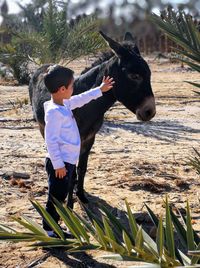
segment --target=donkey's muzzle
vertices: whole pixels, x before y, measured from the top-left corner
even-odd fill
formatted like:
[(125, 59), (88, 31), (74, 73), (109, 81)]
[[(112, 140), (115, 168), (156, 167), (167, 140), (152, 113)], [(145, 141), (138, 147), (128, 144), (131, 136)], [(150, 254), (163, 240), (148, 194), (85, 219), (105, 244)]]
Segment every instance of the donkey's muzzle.
[(150, 120), (155, 116), (156, 112), (155, 102), (155, 98), (153, 96), (148, 98), (143, 102), (143, 103), (136, 111), (136, 115), (138, 120), (143, 121), (148, 121)]

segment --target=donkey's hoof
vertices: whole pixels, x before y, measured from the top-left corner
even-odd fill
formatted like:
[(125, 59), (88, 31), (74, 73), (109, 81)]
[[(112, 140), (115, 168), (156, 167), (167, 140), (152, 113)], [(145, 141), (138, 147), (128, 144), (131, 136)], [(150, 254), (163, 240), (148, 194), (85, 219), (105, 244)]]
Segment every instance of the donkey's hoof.
[(73, 201), (70, 202), (69, 200), (67, 203), (67, 207), (71, 208), (73, 211), (74, 203)]
[(78, 192), (77, 190), (76, 195), (81, 202), (84, 203), (89, 203), (89, 200), (88, 200), (83, 192)]

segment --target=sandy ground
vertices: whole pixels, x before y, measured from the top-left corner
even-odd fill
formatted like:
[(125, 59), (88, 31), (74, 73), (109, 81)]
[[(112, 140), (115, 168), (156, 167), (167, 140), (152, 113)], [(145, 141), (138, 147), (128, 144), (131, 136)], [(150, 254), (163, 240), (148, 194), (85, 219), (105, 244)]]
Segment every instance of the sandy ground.
[[(150, 122), (144, 123), (138, 122), (135, 116), (118, 102), (106, 113), (104, 125), (98, 134), (90, 155), (85, 185), (90, 201), (90, 208), (95, 207), (96, 202), (104, 203), (115, 215), (123, 218), (124, 210), (124, 201), (126, 197), (133, 211), (142, 213), (146, 212), (142, 204), (147, 203), (155, 213), (160, 214), (164, 213), (163, 204), (163, 199), (167, 193), (172, 204), (179, 208), (185, 208), (185, 201), (189, 199), (192, 212), (194, 228), (200, 232), (200, 213), (198, 191), (200, 194), (199, 177), (187, 164), (188, 157), (193, 154), (192, 147), (199, 149), (200, 139), (200, 104), (199, 97), (191, 90), (195, 89), (184, 81), (199, 81), (199, 73), (189, 71), (187, 68), (182, 69), (176, 64), (153, 62), (151, 59), (150, 64), (152, 72), (152, 86), (156, 97), (157, 113), (154, 119)], [(47, 194), (47, 181), (44, 169), (45, 148), (43, 140), (39, 133), (37, 125), (32, 119), (32, 111), (29, 103), (27, 86), (11, 86), (0, 86), (0, 122), (1, 126), (0, 135), (0, 222), (13, 224), (9, 217), (23, 213), (40, 223), (41, 219), (29, 202), (29, 198), (34, 197), (44, 205)], [(35, 250), (28, 248), (23, 243), (17, 244), (0, 242), (0, 267), (117, 267), (128, 267), (127, 263), (111, 261), (106, 261), (101, 258), (102, 252), (68, 255), (64, 251), (58, 250), (50, 253), (40, 249)], [(13, 179), (5, 179), (2, 174), (9, 172), (29, 173), (30, 178), (21, 180), (23, 188), (13, 184)], [(73, 65), (77, 74), (83, 69), (86, 62), (82, 61)], [(82, 214), (80, 206), (76, 203), (75, 210)], [(141, 222), (145, 221), (144, 216)]]

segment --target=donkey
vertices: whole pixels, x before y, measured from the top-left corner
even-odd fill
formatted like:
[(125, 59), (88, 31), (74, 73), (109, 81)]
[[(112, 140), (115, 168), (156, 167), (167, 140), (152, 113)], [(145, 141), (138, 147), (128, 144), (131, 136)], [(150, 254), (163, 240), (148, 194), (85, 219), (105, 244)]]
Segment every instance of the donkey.
[[(125, 107), (135, 114), (138, 120), (144, 121), (148, 121), (153, 118), (156, 112), (155, 101), (151, 86), (151, 73), (148, 65), (141, 55), (137, 46), (135, 45), (133, 36), (128, 31), (125, 35), (123, 42), (120, 44), (109, 37), (102, 32), (99, 32), (111, 48), (111, 52), (105, 53), (103, 58), (96, 61), (91, 67), (86, 69), (75, 81), (74, 86), (74, 93), (75, 95), (97, 86), (101, 83), (103, 77), (108, 75), (114, 78), (115, 84), (111, 90), (103, 94), (103, 96), (97, 99), (92, 101), (84, 106), (73, 111), (80, 132), (81, 140), (81, 149), (80, 156), (77, 168), (77, 174), (73, 174), (77, 179), (76, 194), (83, 203), (89, 202), (84, 193), (84, 179), (86, 172), (89, 153), (95, 140), (95, 136), (101, 127), (103, 122), (105, 112), (117, 101), (121, 102)], [(44, 138), (44, 113), (43, 104), (46, 100), (50, 99), (50, 95), (45, 87), (42, 75), (46, 72), (49, 65), (43, 65), (36, 71), (31, 80), (29, 86), (29, 92), (34, 115), (35, 118), (39, 124), (40, 132)]]

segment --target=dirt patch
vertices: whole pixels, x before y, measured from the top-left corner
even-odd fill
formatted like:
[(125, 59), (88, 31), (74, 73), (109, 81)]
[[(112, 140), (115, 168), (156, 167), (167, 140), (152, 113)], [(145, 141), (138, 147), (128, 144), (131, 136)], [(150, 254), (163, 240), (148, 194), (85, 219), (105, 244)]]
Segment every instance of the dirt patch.
[[(151, 209), (158, 214), (164, 213), (163, 200), (167, 192), (172, 205), (184, 210), (186, 199), (190, 201), (193, 219), (193, 225), (196, 230), (200, 231), (199, 208), (199, 177), (186, 163), (188, 158), (192, 153), (192, 147), (199, 148), (200, 140), (200, 120), (199, 116), (200, 108), (199, 96), (195, 95), (193, 87), (183, 81), (199, 81), (199, 73), (180, 70), (180, 65), (158, 64), (154, 62), (150, 62), (152, 73), (152, 87), (155, 93), (157, 108), (157, 114), (151, 122), (143, 123), (137, 121), (134, 115), (119, 103), (115, 104), (106, 115), (104, 124), (97, 136), (89, 158), (88, 170), (85, 183), (90, 201), (90, 208), (95, 210), (97, 202), (103, 203), (117, 216), (124, 220), (124, 201), (126, 197), (133, 211), (139, 213), (141, 222), (147, 220), (145, 214), (144, 203), (148, 204)], [(1, 126), (0, 137), (0, 174), (11, 172), (25, 173), (29, 174), (31, 178), (0, 178), (0, 208), (1, 222), (10, 222), (10, 216), (22, 213), (41, 223), (41, 219), (29, 202), (29, 198), (34, 197), (44, 205), (47, 195), (47, 181), (44, 169), (45, 148), (43, 139), (40, 135), (37, 124), (32, 120), (32, 110), (28, 98), (28, 86), (9, 86), (0, 86), (0, 122)], [(47, 252), (40, 249), (35, 250), (27, 248), (24, 244), (0, 243), (0, 267), (118, 267), (122, 268), (127, 266), (127, 263), (120, 263), (112, 261), (104, 261), (99, 257), (104, 253), (97, 251), (86, 254), (67, 255), (64, 251)], [(71, 66), (76, 70), (77, 74), (84, 69), (85, 61), (81, 61)], [(80, 207), (76, 202), (75, 209), (78, 213), (84, 214)], [(12, 222), (10, 226), (16, 226)], [(151, 227), (149, 222), (149, 232)]]

